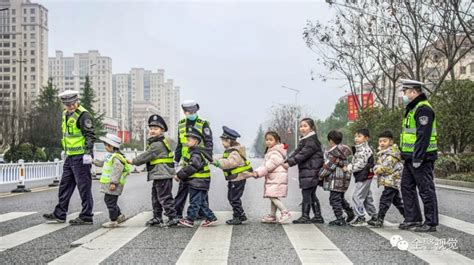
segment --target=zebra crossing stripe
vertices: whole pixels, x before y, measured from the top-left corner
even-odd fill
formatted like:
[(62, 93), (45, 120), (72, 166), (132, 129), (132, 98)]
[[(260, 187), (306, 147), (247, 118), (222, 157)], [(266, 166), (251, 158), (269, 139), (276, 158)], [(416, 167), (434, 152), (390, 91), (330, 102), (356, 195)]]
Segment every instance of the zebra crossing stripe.
[[(8, 249), (12, 248), (30, 241), (48, 234), (67, 227), (70, 225), (68, 222), (60, 224), (51, 224), (45, 223), (41, 224), (16, 232), (0, 237), (0, 253)], [(79, 212), (68, 215), (68, 219), (72, 219), (79, 216)]]
[[(325, 264), (329, 263), (340, 264), (353, 264), (346, 255), (323, 233), (313, 224), (299, 224), (297, 225), (289, 224), (282, 225), (302, 264)], [(290, 212), (294, 219), (302, 214), (298, 212)]]
[[(97, 231), (93, 232), (94, 236), (87, 235), (82, 239), (80, 239), (76, 242), (86, 242), (76, 248), (61, 256), (47, 264), (79, 264), (83, 265), (88, 264), (97, 264), (101, 262), (118, 250), (141, 233), (148, 228), (144, 224), (148, 219), (152, 218), (152, 212), (142, 212), (122, 223), (119, 228), (111, 229), (105, 229), (106, 231), (99, 236)], [(98, 229), (103, 232), (103, 229)]]
[[(421, 259), (431, 264), (473, 264), (472, 260), (454, 251), (447, 249), (432, 249), (428, 246), (423, 246), (423, 242), (437, 242), (439, 239), (427, 233), (415, 233), (410, 231), (398, 229), (398, 225), (385, 221), (384, 224), (384, 228), (368, 228), (388, 240), (393, 240), (392, 237), (397, 236), (401, 237), (401, 239), (407, 242), (408, 248), (407, 251)], [(418, 248), (413, 242), (421, 242), (421, 244)]]
[(22, 217), (34, 214), (37, 212), (9, 212), (11, 213), (1, 214), (0, 217), (0, 223), (8, 221)]
[(233, 226), (225, 224), (225, 220), (232, 219), (232, 212), (214, 212), (219, 221), (217, 225), (210, 227), (199, 227), (179, 258), (176, 264), (227, 264), (232, 235)]
[(454, 218), (440, 214), (439, 216), (439, 220), (440, 224), (469, 234), (474, 236), (474, 224), (467, 222)]

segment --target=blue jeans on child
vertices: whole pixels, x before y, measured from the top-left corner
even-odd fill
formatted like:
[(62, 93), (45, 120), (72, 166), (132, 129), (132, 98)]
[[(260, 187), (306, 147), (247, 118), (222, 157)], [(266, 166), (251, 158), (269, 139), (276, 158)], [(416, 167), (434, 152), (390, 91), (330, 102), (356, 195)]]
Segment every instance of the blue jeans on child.
[(215, 215), (209, 207), (207, 200), (206, 201), (207, 195), (207, 191), (205, 190), (200, 190), (189, 187), (190, 204), (187, 211), (187, 219), (191, 221), (193, 221), (198, 217), (198, 213), (202, 210), (201, 212), (203, 213), (206, 220), (212, 220), (216, 219)]

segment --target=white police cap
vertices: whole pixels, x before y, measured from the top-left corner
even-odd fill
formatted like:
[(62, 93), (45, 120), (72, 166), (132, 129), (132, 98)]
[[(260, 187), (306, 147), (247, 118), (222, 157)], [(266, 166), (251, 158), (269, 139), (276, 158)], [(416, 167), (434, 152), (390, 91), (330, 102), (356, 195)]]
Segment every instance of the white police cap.
[(181, 106), (183, 110), (193, 112), (197, 112), (199, 109), (199, 105), (196, 101), (192, 100), (186, 100), (182, 102)]
[(424, 83), (417, 80), (404, 79), (400, 79), (402, 86), (401, 90), (403, 91), (407, 89), (413, 89), (422, 90), (422, 86), (426, 85)]
[(79, 92), (74, 90), (65, 90), (65, 91), (60, 93), (58, 96), (64, 104), (65, 103), (71, 103), (76, 101), (79, 99), (78, 94), (79, 96)]

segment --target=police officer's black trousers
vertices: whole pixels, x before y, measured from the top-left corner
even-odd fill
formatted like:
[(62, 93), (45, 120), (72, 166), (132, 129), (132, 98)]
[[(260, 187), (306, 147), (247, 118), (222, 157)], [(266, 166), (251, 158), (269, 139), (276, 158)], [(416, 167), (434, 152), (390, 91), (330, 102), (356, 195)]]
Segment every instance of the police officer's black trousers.
[(104, 199), (104, 201), (106, 205), (109, 212), (109, 217), (111, 221), (117, 221), (118, 216), (121, 215), (121, 211), (117, 203), (118, 201), (118, 195), (115, 195), (105, 194)]
[(411, 161), (406, 161), (402, 175), (401, 186), (401, 191), (404, 204), (405, 216), (405, 222), (421, 222), (422, 218), (416, 189), (418, 188), (421, 199), (424, 205), (425, 224), (431, 226), (438, 226), (438, 212), (437, 199), (433, 177), (433, 172), (434, 162), (432, 161), (423, 162), (419, 168), (414, 168)]
[(244, 215), (244, 210), (242, 206), (242, 203), (241, 198), (245, 189), (246, 180), (244, 179), (245, 180), (235, 181), (229, 181), (228, 184), (228, 200), (232, 207), (233, 211), (233, 216), (235, 217), (239, 217)]
[(165, 179), (163, 180), (153, 180), (152, 193), (152, 205), (153, 209), (154, 217), (158, 218), (162, 217), (163, 210), (165, 211), (165, 215), (170, 219), (176, 218), (176, 213), (174, 200), (172, 195), (172, 191), (173, 179)]
[(343, 215), (343, 210), (348, 211), (352, 211), (351, 207), (349, 203), (345, 198), (345, 194), (344, 192), (330, 191), (329, 201), (334, 213), (336, 217), (337, 218), (341, 218)]
[(387, 212), (392, 204), (396, 207), (402, 216), (405, 216), (404, 207), (401, 195), (398, 189), (397, 189), (390, 187), (385, 187), (380, 199), (379, 210), (378, 214), (380, 218), (384, 218)]
[[(189, 191), (189, 187), (186, 181), (180, 181), (178, 190), (177, 194), (174, 199), (175, 203), (175, 207), (176, 213), (178, 218), (182, 218), (184, 209), (188, 196)], [(204, 216), (203, 212), (200, 209), (199, 214), (199, 216)], [(208, 203), (208, 198), (206, 193), (206, 200)]]
[(54, 211), (55, 216), (60, 219), (65, 220), (67, 215), (70, 199), (77, 185), (82, 203), (82, 210), (78, 217), (85, 221), (92, 221), (93, 217), (93, 200), (91, 188), (92, 183), (91, 172), (91, 165), (83, 165), (83, 155), (77, 155), (75, 156), (68, 156), (64, 162), (62, 178), (61, 179), (58, 194), (59, 199)]

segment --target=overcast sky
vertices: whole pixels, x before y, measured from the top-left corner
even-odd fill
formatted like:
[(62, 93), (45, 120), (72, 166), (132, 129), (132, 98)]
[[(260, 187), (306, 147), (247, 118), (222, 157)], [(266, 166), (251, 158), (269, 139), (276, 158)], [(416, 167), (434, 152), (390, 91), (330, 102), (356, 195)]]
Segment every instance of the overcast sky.
[[(216, 2), (193, 1), (189, 2), (139, 1), (46, 1), (36, 0), (49, 10), (49, 55), (54, 56), (55, 50), (62, 50), (65, 56), (71, 56), (75, 52), (85, 52), (98, 49), (102, 55), (111, 57), (113, 61), (113, 73), (126, 73), (133, 67), (141, 67), (152, 70), (165, 69), (166, 78), (173, 78), (176, 85), (181, 86), (181, 99), (196, 99), (201, 105), (200, 115), (210, 121), (214, 134), (221, 134), (223, 124), (235, 129), (243, 136), (241, 142), (251, 144), (255, 137), (258, 126), (268, 120), (271, 104), (294, 103), (294, 93), (281, 87), (283, 85), (301, 90), (299, 101), (314, 118), (325, 118), (330, 114), (338, 98), (344, 94), (343, 83), (321, 82), (316, 75), (327, 70), (316, 64), (315, 54), (307, 48), (302, 38), (302, 33), (307, 20), (327, 21), (333, 13), (323, 0), (299, 2), (294, 1), (280, 2), (253, 2), (249, 1), (233, 2), (228, 1)], [(315, 71), (315, 81), (311, 80), (310, 70)]]

